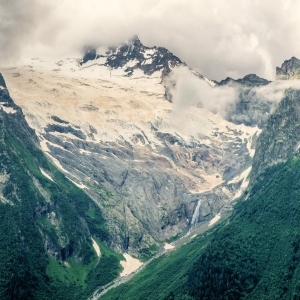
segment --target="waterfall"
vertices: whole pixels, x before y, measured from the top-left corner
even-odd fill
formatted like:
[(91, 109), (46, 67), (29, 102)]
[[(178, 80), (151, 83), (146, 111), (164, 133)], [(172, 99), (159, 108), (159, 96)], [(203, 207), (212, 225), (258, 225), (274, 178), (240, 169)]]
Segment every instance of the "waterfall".
[(201, 203), (201, 199), (199, 199), (196, 207), (193, 214), (191, 223), (191, 227), (194, 227), (198, 220), (199, 216), (199, 212)]

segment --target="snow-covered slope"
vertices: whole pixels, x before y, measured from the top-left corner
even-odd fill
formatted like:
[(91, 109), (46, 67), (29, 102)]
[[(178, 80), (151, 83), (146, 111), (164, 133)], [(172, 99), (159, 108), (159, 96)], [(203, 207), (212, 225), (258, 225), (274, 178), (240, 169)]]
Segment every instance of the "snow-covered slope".
[[(186, 113), (184, 119), (173, 112), (173, 104), (165, 100), (165, 90), (161, 82), (163, 77), (177, 65), (169, 62), (163, 67), (153, 62), (157, 54), (144, 47), (142, 55), (152, 60), (151, 69), (147, 69), (145, 60), (137, 60), (138, 54), (128, 57), (117, 67), (113, 66), (113, 56), (121, 51), (115, 49), (106, 57), (96, 57), (92, 60), (67, 59), (59, 61), (47, 62), (37, 59), (30, 60), (26, 66), (5, 70), (3, 74), (12, 97), (17, 105), (21, 106), (29, 124), (39, 135), (41, 148), (64, 173), (72, 181), (87, 192), (101, 207), (107, 220), (114, 242), (113, 247), (118, 250), (128, 250), (137, 255), (148, 255), (155, 250), (154, 244), (188, 230), (192, 224), (210, 220), (239, 195), (241, 185), (246, 186), (246, 178), (250, 170), (248, 164), (254, 154), (251, 138), (259, 133), (259, 128), (233, 124), (225, 120), (219, 115), (198, 107), (190, 107)], [(124, 53), (133, 53), (126, 48)], [(193, 214), (197, 206), (197, 217)], [(178, 58), (177, 63), (182, 64)]]

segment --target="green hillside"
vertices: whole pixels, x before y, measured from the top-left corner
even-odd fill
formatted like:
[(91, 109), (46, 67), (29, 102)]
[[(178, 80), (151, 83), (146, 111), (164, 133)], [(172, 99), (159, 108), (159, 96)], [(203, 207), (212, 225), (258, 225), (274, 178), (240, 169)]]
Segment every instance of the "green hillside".
[(126, 284), (120, 286), (104, 295), (101, 299), (228, 299), (299, 299), (300, 291), (300, 178), (300, 159), (296, 158), (285, 163), (278, 164), (265, 170), (263, 176), (264, 180), (258, 180), (252, 189), (251, 194), (246, 201), (240, 201), (236, 206), (233, 214), (215, 228), (214, 232), (205, 236), (197, 238), (174, 253), (160, 258), (144, 269), (141, 273)]
[(91, 236), (100, 243), (109, 243), (109, 235), (99, 207), (81, 190), (68, 180), (60, 171), (49, 162), (42, 152), (35, 145), (36, 136), (33, 131), (29, 128), (19, 107), (14, 104), (6, 89), (0, 91), (0, 101), (14, 113), (6, 113), (1, 108), (0, 115), (0, 253), (0, 299), (84, 299), (98, 286), (106, 284), (117, 276), (121, 268), (119, 263), (120, 257), (112, 252), (106, 251), (99, 260), (92, 246)]

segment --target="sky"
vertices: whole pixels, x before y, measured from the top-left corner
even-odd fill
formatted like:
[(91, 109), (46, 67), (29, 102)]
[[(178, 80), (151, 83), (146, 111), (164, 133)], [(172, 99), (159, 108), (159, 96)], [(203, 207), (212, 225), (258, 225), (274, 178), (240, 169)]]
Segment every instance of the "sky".
[(80, 57), (87, 46), (104, 47), (116, 45), (129, 39), (136, 33), (145, 46), (164, 46), (191, 67), (210, 79), (221, 80), (227, 77), (240, 78), (250, 73), (254, 73), (269, 80), (274, 80), (276, 67), (293, 56), (300, 58), (300, 28), (299, 24), (300, 8), (300, 1), (296, 0), (226, 0), (112, 0), (108, 1), (100, 0), (0, 0), (0, 66), (19, 64), (25, 58), (37, 57), (41, 58), (54, 57), (61, 59), (69, 57)]

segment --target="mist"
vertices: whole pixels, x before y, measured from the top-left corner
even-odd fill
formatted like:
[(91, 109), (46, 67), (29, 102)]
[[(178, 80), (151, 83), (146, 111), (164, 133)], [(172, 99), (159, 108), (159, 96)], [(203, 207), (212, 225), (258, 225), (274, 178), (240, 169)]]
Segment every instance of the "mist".
[(219, 86), (213, 87), (204, 80), (192, 73), (188, 67), (182, 66), (183, 67), (176, 68), (165, 81), (165, 85), (167, 86), (172, 97), (173, 107), (174, 114), (179, 114), (189, 107), (194, 106), (206, 109), (214, 113), (218, 113), (222, 115), (225, 115), (228, 105), (233, 103), (236, 101), (238, 94), (236, 88), (231, 86)]
[[(284, 97), (285, 90), (289, 88), (300, 89), (300, 80), (281, 80), (270, 82), (268, 85), (253, 87), (252, 88), (235, 83), (229, 85), (219, 86), (218, 85), (212, 86), (203, 79), (196, 75), (187, 67), (182, 66), (173, 70), (169, 77), (165, 79), (164, 83), (173, 102), (173, 120), (175, 125), (184, 128), (188, 123), (189, 110), (194, 107), (203, 108), (202, 112), (199, 111), (199, 116), (201, 119), (201, 114), (205, 115), (207, 110), (208, 111), (219, 114), (224, 118), (228, 117), (232, 113), (235, 105), (240, 99), (240, 95), (247, 92), (247, 97), (249, 100), (254, 99), (254, 101), (267, 102), (272, 103), (272, 107), (275, 109), (277, 105)], [(239, 116), (245, 119), (245, 116)], [(234, 119), (238, 119), (237, 115)]]
[(220, 80), (227, 77), (238, 78), (250, 73), (255, 73), (260, 76), (273, 81), (275, 73), (275, 67), (281, 65), (283, 61), (293, 56), (300, 57), (300, 28), (298, 24), (298, 17), (300, 13), (300, 2), (295, 0), (252, 1), (248, 0), (243, 1), (233, 0), (226, 1), (218, 0), (213, 1), (206, 0), (198, 1), (166, 0), (162, 1), (154, 0), (115, 0), (111, 1), (95, 0), (60, 1), (32, 0), (25, 1), (19, 0), (0, 0), (0, 50), (1, 60), (0, 65), (13, 64), (26, 58), (38, 57), (42, 58), (53, 57), (61, 58), (72, 57), (81, 57), (83, 49), (90, 46), (97, 47), (104, 47), (111, 46), (124, 42), (136, 34), (146, 46), (162, 46), (167, 48), (188, 65), (210, 79)]

